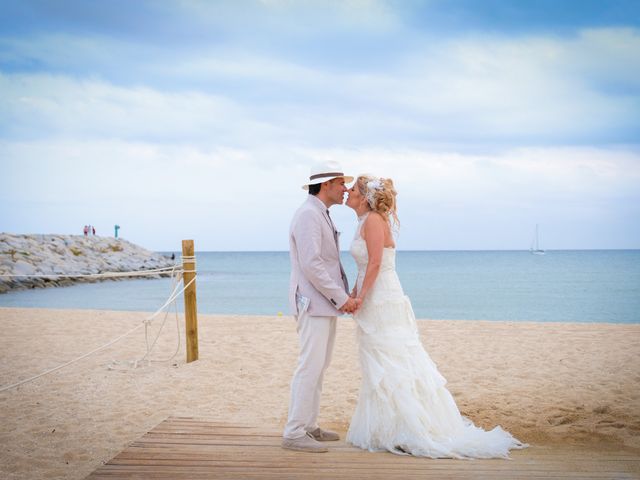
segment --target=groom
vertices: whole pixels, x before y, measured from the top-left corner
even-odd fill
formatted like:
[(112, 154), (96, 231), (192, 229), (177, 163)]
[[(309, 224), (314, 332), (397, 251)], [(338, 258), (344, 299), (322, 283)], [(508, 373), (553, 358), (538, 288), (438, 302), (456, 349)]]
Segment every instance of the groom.
[(283, 433), (282, 448), (310, 452), (326, 452), (327, 448), (320, 442), (340, 440), (337, 433), (321, 429), (317, 422), (324, 373), (330, 362), (335, 336), (337, 316), (343, 313), (351, 313), (359, 306), (356, 300), (349, 296), (347, 279), (341, 264), (339, 254), (338, 233), (329, 215), (329, 207), (343, 203), (344, 194), (347, 190), (344, 184), (352, 181), (353, 177), (345, 176), (338, 162), (326, 162), (312, 168), (309, 180), (302, 188), (309, 191), (308, 198), (294, 215), (290, 229), (290, 245), (291, 275), (289, 293), (290, 306), (296, 320), (300, 346), (297, 368), (292, 381), (288, 420)]

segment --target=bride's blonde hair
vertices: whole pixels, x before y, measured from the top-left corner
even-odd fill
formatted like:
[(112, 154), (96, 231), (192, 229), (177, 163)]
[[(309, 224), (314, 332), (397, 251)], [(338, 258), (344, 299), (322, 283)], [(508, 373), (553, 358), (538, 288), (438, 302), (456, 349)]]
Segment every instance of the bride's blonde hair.
[(357, 177), (356, 184), (359, 191), (367, 200), (370, 209), (380, 214), (385, 220), (389, 221), (393, 220), (394, 226), (399, 227), (399, 221), (397, 215), (396, 198), (397, 194), (392, 180), (388, 178), (379, 178), (368, 174), (364, 174)]

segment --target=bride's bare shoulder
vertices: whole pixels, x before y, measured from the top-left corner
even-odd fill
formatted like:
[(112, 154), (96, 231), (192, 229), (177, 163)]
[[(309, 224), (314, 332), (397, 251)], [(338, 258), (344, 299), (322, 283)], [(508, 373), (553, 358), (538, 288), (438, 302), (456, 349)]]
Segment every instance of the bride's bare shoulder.
[(363, 231), (361, 237), (366, 240), (367, 235), (372, 235), (374, 236), (369, 238), (375, 238), (384, 239), (384, 246), (393, 248), (395, 247), (395, 243), (392, 238), (391, 230), (389, 222), (384, 216), (377, 212), (372, 211), (365, 220)]
[(375, 234), (381, 233), (384, 234), (386, 221), (378, 212), (370, 212), (365, 221), (362, 229), (366, 232), (371, 232)]
[(382, 225), (386, 223), (386, 221), (383, 216), (379, 213), (375, 211), (371, 211), (368, 215), (365, 221), (365, 224), (378, 225)]

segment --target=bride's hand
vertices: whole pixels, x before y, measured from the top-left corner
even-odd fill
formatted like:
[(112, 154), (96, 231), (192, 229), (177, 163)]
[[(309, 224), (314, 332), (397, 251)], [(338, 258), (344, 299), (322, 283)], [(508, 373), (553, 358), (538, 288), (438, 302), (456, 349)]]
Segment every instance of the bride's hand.
[(363, 299), (359, 297), (355, 297), (357, 298), (354, 298), (356, 305), (353, 311), (352, 310), (352, 315), (355, 315), (359, 310), (362, 305), (363, 301)]

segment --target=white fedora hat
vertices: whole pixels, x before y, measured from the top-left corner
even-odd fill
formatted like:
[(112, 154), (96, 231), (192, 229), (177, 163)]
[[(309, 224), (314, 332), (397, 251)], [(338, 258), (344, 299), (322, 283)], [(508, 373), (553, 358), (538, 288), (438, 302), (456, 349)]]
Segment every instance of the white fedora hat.
[(322, 183), (340, 177), (344, 178), (346, 184), (353, 181), (354, 177), (344, 175), (341, 165), (335, 161), (327, 161), (314, 165), (310, 170), (309, 181), (301, 187), (305, 190), (308, 190), (308, 186)]

